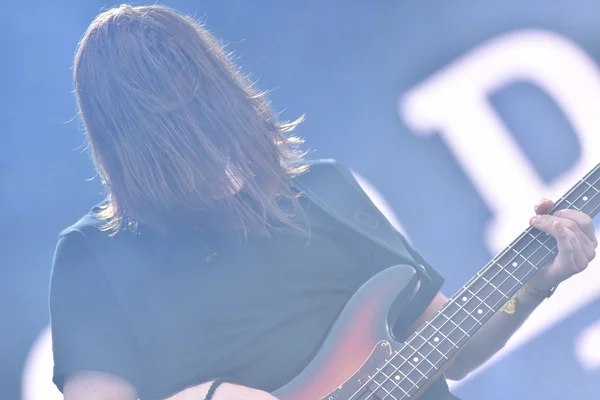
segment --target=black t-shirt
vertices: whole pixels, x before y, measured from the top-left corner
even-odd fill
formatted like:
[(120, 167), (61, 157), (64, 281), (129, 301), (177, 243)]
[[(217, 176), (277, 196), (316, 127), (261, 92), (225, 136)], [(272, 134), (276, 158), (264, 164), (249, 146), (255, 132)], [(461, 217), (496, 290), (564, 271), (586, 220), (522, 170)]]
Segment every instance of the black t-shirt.
[[(76, 224), (61, 233), (55, 254), (51, 283), (50, 305), (54, 359), (54, 381), (61, 392), (66, 378), (75, 371), (92, 370), (108, 372), (121, 376), (135, 386), (141, 399), (162, 399), (186, 388), (219, 377), (240, 384), (272, 392), (299, 374), (315, 354), (344, 306), (359, 287), (371, 277), (394, 263), (393, 259), (373, 266), (373, 258), (356, 239), (346, 234), (339, 224), (314, 205), (303, 204), (312, 231), (309, 240), (305, 234), (290, 231), (270, 238), (251, 236), (245, 241), (226, 234), (178, 232), (159, 236), (141, 226), (137, 234), (124, 230), (112, 237), (102, 230), (93, 210)], [(413, 250), (409, 248), (416, 260), (425, 266), (433, 280), (421, 286), (418, 299), (411, 305), (414, 319), (422, 312), (442, 285), (442, 277)], [(439, 400), (451, 398), (444, 380), (429, 388), (426, 398)]]

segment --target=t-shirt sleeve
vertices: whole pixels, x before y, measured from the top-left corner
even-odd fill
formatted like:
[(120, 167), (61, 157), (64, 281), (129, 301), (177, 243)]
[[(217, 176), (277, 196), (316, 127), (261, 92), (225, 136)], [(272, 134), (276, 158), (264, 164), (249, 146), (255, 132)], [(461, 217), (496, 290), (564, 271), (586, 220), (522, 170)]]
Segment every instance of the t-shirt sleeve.
[(405, 331), (426, 309), (440, 290), (444, 283), (444, 279), (440, 273), (428, 262), (424, 258), (408, 241), (402, 234), (397, 233), (408, 251), (415, 261), (423, 267), (427, 275), (421, 277), (419, 289), (403, 314), (401, 319), (398, 320), (394, 329), (397, 333)]
[(428, 276), (423, 279), (421, 283), (421, 290), (425, 290), (430, 293), (433, 293), (433, 297), (438, 292), (439, 292), (444, 283), (444, 279), (442, 275), (413, 247), (403, 235), (399, 233), (399, 236), (408, 251), (415, 261), (420, 264), (425, 270)]
[(125, 379), (135, 386), (136, 378), (136, 362), (134, 341), (117, 299), (113, 295), (110, 284), (89, 248), (86, 237), (80, 231), (73, 231), (59, 238), (54, 257), (51, 277), (49, 302), (54, 363), (53, 381), (61, 392), (67, 378), (72, 374), (79, 371), (99, 371), (115, 374)]

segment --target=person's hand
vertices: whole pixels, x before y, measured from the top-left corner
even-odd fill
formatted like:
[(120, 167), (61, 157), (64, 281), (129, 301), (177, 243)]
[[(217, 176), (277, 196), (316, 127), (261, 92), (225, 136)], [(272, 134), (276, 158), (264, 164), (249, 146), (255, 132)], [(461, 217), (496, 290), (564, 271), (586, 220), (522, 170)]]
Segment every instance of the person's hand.
[[(223, 383), (218, 386), (211, 400), (278, 400), (277, 398), (264, 391), (230, 383)], [(193, 400), (204, 399), (212, 382), (210, 381), (184, 390), (170, 397), (165, 400)]]
[(278, 400), (277, 398), (266, 392), (260, 390), (238, 385), (226, 383), (222, 383), (217, 389), (213, 398), (213, 400)]
[(547, 199), (543, 199), (534, 206), (537, 216), (530, 218), (530, 224), (534, 227), (553, 236), (557, 242), (558, 253), (554, 259), (539, 270), (529, 283), (533, 288), (544, 291), (549, 290), (570, 277), (585, 270), (596, 254), (596, 249), (598, 242), (595, 236), (595, 227), (591, 218), (582, 212), (567, 209), (558, 211), (552, 215), (548, 214), (554, 206), (553, 202)]

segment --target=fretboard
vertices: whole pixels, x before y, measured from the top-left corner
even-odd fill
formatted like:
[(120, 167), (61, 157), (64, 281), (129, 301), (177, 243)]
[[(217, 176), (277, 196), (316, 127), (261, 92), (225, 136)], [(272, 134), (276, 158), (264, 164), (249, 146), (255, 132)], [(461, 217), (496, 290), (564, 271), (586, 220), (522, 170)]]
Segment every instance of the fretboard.
[[(405, 342), (404, 346), (393, 355), (370, 379), (369, 390), (387, 393), (388, 398), (396, 400), (407, 399), (415, 393), (437, 373), (440, 368), (446, 364), (479, 328), (485, 324), (536, 272), (557, 253), (555, 238), (529, 226), (508, 246), (495, 257), (455, 294), (441, 310)], [(600, 163), (563, 196), (556, 203), (551, 213), (561, 209), (573, 209), (581, 211), (592, 217), (596, 215), (600, 209)]]

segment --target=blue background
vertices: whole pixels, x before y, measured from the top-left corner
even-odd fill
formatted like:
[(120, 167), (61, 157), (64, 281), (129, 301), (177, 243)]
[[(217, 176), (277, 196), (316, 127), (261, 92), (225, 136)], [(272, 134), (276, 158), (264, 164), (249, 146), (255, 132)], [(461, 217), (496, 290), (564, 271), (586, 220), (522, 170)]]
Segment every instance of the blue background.
[[(541, 28), (559, 33), (584, 49), (596, 61), (600, 56), (600, 6), (597, 2), (545, 0), (490, 2), (467, 0), (457, 2), (411, 1), (302, 1), (182, 0), (163, 3), (206, 20), (209, 30), (227, 42), (245, 72), (251, 72), (261, 89), (271, 89), (274, 107), (290, 120), (306, 113), (307, 119), (299, 131), (313, 151), (311, 157), (335, 158), (342, 161), (373, 184), (392, 207), (415, 246), (447, 277), (444, 292), (452, 294), (492, 257), (483, 241), (485, 225), (493, 216), (440, 136), (420, 137), (411, 132), (398, 113), (398, 102), (401, 94), (478, 45), (503, 33), (526, 28)], [(95, 174), (83, 146), (84, 135), (76, 116), (70, 69), (77, 41), (93, 18), (107, 3), (93, 0), (5, 2), (0, 17), (0, 252), (3, 262), (0, 290), (0, 398), (20, 399), (22, 366), (30, 346), (48, 322), (47, 303), (49, 272), (57, 234), (101, 199), (102, 189), (97, 181), (86, 181)], [(599, 372), (584, 372), (573, 355), (571, 342), (580, 331), (597, 320), (600, 302), (595, 301), (536, 338), (455, 391), (461, 398), (597, 398)], [(572, 127), (550, 98), (533, 86), (517, 83), (497, 93), (490, 100), (544, 180), (549, 182), (577, 160), (581, 151)]]

